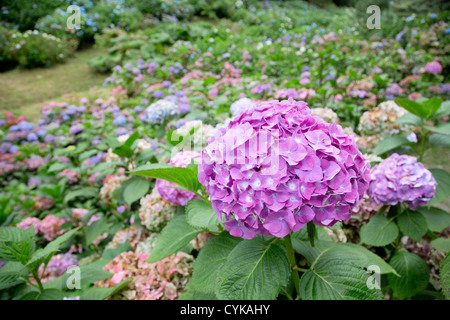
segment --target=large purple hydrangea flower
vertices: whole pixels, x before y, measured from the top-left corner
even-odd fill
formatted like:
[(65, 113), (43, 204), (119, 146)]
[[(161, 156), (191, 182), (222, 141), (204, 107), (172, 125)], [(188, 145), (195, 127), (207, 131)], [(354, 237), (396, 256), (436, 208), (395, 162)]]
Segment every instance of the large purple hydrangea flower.
[(383, 204), (395, 205), (402, 202), (407, 204), (412, 210), (416, 210), (418, 207), (426, 205), (434, 196), (437, 183), (430, 171), (425, 168), (422, 163), (418, 162), (415, 157), (404, 155), (393, 154), (382, 162), (374, 167), (371, 171), (371, 180), (368, 192), (373, 202), (377, 204)]
[(341, 126), (327, 123), (311, 113), (305, 102), (298, 102), (290, 99), (281, 101), (276, 100), (264, 102), (242, 113), (231, 120), (227, 127), (219, 129), (202, 153), (202, 160), (198, 168), (200, 181), (207, 189), (214, 209), (220, 221), (225, 220), (225, 227), (232, 235), (246, 239), (252, 239), (256, 233), (284, 237), (292, 231), (298, 231), (311, 221), (316, 225), (331, 226), (338, 221), (349, 219), (352, 207), (358, 204), (367, 188), (370, 177), (370, 166), (356, 146), (353, 137), (344, 133)]
[[(188, 201), (198, 197), (193, 193), (189, 191), (178, 189), (175, 184), (167, 181), (158, 179), (156, 182), (156, 187), (162, 197), (166, 200), (171, 203), (178, 204), (184, 206)], [(187, 167), (192, 161), (196, 163), (200, 162), (201, 154), (194, 151), (182, 151), (174, 155), (170, 161), (169, 164), (173, 165), (177, 167)]]

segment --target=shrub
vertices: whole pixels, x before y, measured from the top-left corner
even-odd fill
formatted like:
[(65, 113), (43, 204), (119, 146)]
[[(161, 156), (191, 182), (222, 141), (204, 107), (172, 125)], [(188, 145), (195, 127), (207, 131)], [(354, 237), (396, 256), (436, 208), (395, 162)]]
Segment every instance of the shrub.
[(59, 39), (54, 36), (34, 30), (35, 31), (26, 31), (25, 33), (13, 34), (10, 38), (10, 44), (9, 51), (14, 61), (16, 61), (18, 65), (25, 68), (46, 67), (65, 61), (73, 52), (74, 48), (67, 41)]

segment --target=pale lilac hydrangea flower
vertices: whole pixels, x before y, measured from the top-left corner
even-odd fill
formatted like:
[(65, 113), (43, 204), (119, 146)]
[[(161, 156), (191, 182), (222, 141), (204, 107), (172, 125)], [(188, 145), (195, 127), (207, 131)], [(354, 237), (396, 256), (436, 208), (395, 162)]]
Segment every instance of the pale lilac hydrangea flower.
[(430, 171), (425, 168), (415, 157), (407, 155), (399, 155), (395, 153), (381, 163), (375, 166), (371, 171), (371, 180), (368, 192), (373, 202), (377, 204), (395, 205), (399, 203), (406, 203), (412, 210), (416, 210), (418, 207), (426, 205), (434, 196), (437, 183)]
[(38, 272), (39, 272), (40, 280), (43, 282), (48, 282), (53, 280), (64, 274), (70, 267), (77, 266), (79, 265), (78, 261), (75, 255), (68, 253), (63, 254), (59, 254), (55, 255), (51, 258), (44, 271), (44, 264), (41, 265)]
[(245, 98), (241, 98), (230, 105), (230, 111), (233, 117), (238, 115), (242, 113), (242, 112), (251, 108), (255, 105), (254, 104), (252, 100), (244, 97)]
[(219, 220), (225, 219), (225, 226), (231, 235), (251, 240), (256, 234), (271, 235), (281, 238), (304, 227), (310, 221), (318, 225), (331, 226), (338, 221), (348, 219), (351, 214), (351, 209), (358, 204), (367, 188), (370, 177), (370, 166), (357, 147), (353, 137), (344, 133), (340, 125), (327, 123), (311, 113), (305, 102), (290, 99), (282, 101), (275, 100), (264, 102), (232, 119), (226, 128), (220, 128), (202, 153), (202, 160), (198, 168), (200, 182), (205, 186)]
[[(198, 197), (193, 193), (189, 191), (178, 189), (175, 184), (167, 181), (158, 179), (156, 182), (156, 187), (162, 197), (166, 200), (171, 203), (178, 204), (184, 206), (188, 201)], [(178, 167), (187, 167), (192, 161), (196, 163), (200, 162), (201, 154), (195, 151), (183, 151), (174, 155), (168, 164)]]

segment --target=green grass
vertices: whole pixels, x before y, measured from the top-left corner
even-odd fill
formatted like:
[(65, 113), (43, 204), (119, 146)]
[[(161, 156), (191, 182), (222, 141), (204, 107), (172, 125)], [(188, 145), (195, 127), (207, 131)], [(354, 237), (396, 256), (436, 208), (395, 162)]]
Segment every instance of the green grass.
[(2, 73), (0, 73), (0, 111), (6, 111), (27, 116), (31, 120), (36, 120), (44, 102), (61, 100), (66, 94), (81, 96), (90, 92), (95, 87), (101, 87), (107, 75), (96, 73), (91, 71), (87, 63), (91, 59), (103, 53), (103, 49), (90, 48), (75, 53), (74, 57), (69, 59), (66, 63), (57, 65), (51, 68), (41, 68), (29, 70), (20, 69), (16, 69)]

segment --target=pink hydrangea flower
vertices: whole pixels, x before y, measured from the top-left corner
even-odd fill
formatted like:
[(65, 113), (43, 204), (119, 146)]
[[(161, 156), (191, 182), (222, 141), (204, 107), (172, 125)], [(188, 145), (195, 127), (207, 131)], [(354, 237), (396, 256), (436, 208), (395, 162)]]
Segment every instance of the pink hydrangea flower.
[(368, 186), (370, 170), (370, 166), (357, 147), (353, 137), (344, 133), (340, 125), (327, 123), (311, 113), (305, 102), (290, 99), (281, 101), (276, 100), (264, 102), (232, 119), (227, 127), (219, 129), (202, 153), (202, 160), (198, 168), (199, 180), (207, 189), (214, 209), (220, 221), (225, 220), (225, 227), (232, 235), (246, 239), (252, 239), (256, 234), (271, 235), (282, 238), (292, 231), (298, 231), (311, 221), (318, 225), (331, 226), (338, 221), (349, 219), (353, 206), (357, 206)]
[(426, 205), (434, 196), (437, 183), (430, 171), (425, 168), (422, 163), (418, 162), (416, 158), (408, 155), (403, 155), (393, 154), (371, 170), (371, 180), (368, 192), (372, 201), (377, 204), (382, 204), (395, 205), (399, 203), (406, 203), (412, 210), (416, 210), (418, 207)]
[(83, 218), (89, 211), (88, 209), (78, 208), (72, 208), (72, 218), (74, 218), (76, 220), (82, 220)]
[(62, 229), (61, 230), (61, 226), (65, 223), (69, 221), (69, 219), (56, 217), (52, 214), (48, 215), (42, 220), (40, 222), (37, 226), (37, 228), (39, 231), (47, 241), (52, 241), (58, 237), (66, 232), (68, 230)]
[[(178, 204), (184, 206), (188, 201), (198, 197), (193, 193), (189, 191), (178, 189), (175, 184), (167, 181), (158, 179), (156, 182), (156, 187), (162, 197), (171, 203)], [(169, 164), (173, 165), (177, 167), (187, 167), (192, 161), (199, 162), (201, 157), (200, 153), (193, 151), (183, 151), (174, 155)]]
[(431, 74), (440, 74), (442, 71), (442, 67), (440, 63), (436, 61), (432, 61), (434, 62), (429, 62), (425, 67), (425, 71)]
[(36, 235), (39, 231), (37, 227), (40, 222), (40, 221), (38, 218), (34, 217), (27, 217), (21, 221), (15, 226), (18, 228), (20, 228), (25, 230), (33, 226), (35, 227), (35, 233)]

